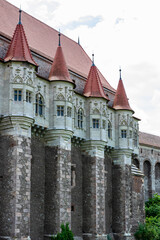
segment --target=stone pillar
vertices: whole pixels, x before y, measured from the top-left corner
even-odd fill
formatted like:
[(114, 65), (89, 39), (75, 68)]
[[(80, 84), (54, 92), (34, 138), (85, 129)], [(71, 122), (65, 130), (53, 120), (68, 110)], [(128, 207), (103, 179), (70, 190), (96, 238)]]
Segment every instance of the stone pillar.
[(83, 143), (82, 147), (83, 157), (82, 155), (83, 167), (82, 169), (83, 173), (83, 239), (85, 240), (106, 239), (105, 230), (105, 196), (104, 173), (104, 150), (105, 142), (99, 141), (87, 141)]
[(27, 239), (30, 234), (30, 187), (31, 165), (31, 125), (33, 121), (32, 119), (25, 117), (12, 117), (6, 117), (2, 119), (0, 126), (1, 137), (0, 138), (1, 157), (3, 172), (1, 186), (1, 192), (0, 203), (1, 207), (0, 218), (0, 239), (5, 239), (5, 238), (22, 240), (23, 239)]
[(130, 212), (131, 204), (131, 186), (132, 181), (131, 172), (131, 153), (133, 153), (129, 150), (122, 150), (118, 149), (120, 150), (114, 150), (114, 152), (112, 152), (113, 164), (112, 186), (113, 201), (112, 206), (113, 212), (112, 225), (114, 236), (116, 240), (129, 240), (133, 239), (133, 236), (131, 236)]
[(136, 231), (139, 223), (144, 223), (145, 219), (145, 209), (144, 190), (144, 176), (140, 170), (134, 165), (133, 164), (131, 168), (132, 176), (132, 189), (131, 208), (131, 231), (133, 235)]
[(46, 175), (45, 184), (45, 238), (49, 237), (55, 234), (60, 231), (60, 225), (63, 223), (67, 223), (71, 224), (71, 140), (72, 132), (65, 130), (48, 130), (45, 136), (46, 144), (46, 158), (45, 175)]

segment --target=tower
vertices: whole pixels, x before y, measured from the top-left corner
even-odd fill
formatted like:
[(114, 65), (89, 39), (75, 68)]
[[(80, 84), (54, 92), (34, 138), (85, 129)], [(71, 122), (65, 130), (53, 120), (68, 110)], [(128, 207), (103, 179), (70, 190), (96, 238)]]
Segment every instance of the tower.
[(107, 142), (107, 136), (106, 132), (107, 126), (107, 108), (106, 104), (109, 99), (105, 94), (102, 85), (97, 68), (94, 63), (94, 59), (93, 58), (89, 74), (86, 83), (83, 94), (87, 97), (86, 104), (87, 112), (86, 116), (87, 130), (87, 139), (83, 142), (82, 146), (83, 156), (83, 187), (84, 191), (83, 196), (83, 200), (84, 204), (83, 209), (83, 233), (84, 231), (83, 238), (86, 239), (106, 239), (105, 230), (105, 177), (104, 173), (105, 169), (104, 162), (104, 149)]
[(74, 84), (70, 77), (66, 63), (61, 45), (61, 35), (59, 32), (59, 42), (49, 76), (50, 86), (50, 91), (49, 108), (50, 118), (49, 127), (45, 134), (46, 148), (46, 175), (45, 206), (45, 234), (56, 234), (60, 229), (60, 225), (67, 222), (71, 223), (71, 138), (73, 134), (72, 124), (73, 112), (73, 90)]
[(1, 236), (9, 236), (12, 238), (21, 238), (26, 239), (30, 234), (30, 209), (31, 165), (31, 126), (34, 121), (34, 115), (33, 111), (34, 105), (33, 97), (34, 81), (35, 72), (37, 65), (33, 59), (30, 51), (21, 20), (21, 9), (19, 12), (19, 22), (17, 25), (6, 55), (4, 59), (4, 67), (3, 90), (3, 101), (1, 113), (2, 114), (0, 130), (1, 136), (1, 153), (3, 157), (4, 167), (3, 172), (4, 185), (1, 202), (4, 207), (1, 217), (2, 221), (0, 233)]

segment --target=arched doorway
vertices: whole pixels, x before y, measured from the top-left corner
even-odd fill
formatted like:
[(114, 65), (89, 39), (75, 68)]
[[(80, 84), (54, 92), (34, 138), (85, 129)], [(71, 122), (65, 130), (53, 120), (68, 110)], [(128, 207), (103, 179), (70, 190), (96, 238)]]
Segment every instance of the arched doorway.
[(144, 162), (144, 180), (145, 196), (145, 201), (146, 201), (150, 198), (152, 197), (152, 188), (151, 173), (151, 165), (149, 161), (147, 160), (145, 161)]
[(156, 193), (160, 194), (160, 163), (156, 163), (155, 168), (155, 189)]

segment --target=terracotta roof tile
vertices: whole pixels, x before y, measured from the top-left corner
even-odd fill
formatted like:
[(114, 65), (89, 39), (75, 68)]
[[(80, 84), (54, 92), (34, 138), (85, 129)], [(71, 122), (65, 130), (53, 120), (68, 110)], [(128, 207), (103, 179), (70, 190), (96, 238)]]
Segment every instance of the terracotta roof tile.
[(97, 68), (95, 65), (92, 65), (90, 69), (90, 70), (85, 86), (83, 94), (88, 97), (101, 97), (106, 99), (109, 100), (107, 96), (105, 95), (101, 81)]
[(71, 79), (67, 68), (65, 59), (63, 54), (62, 47), (60, 46), (58, 46), (57, 49), (53, 63), (50, 71), (49, 78), (50, 81), (60, 80), (72, 82), (73, 84), (73, 81)]
[(160, 148), (160, 136), (153, 135), (148, 133), (140, 132), (139, 133), (139, 143), (144, 145), (151, 146), (155, 147)]
[[(22, 14), (22, 20), (25, 31), (30, 49), (35, 52), (53, 61), (53, 56), (55, 56), (56, 51), (57, 47), (58, 37), (58, 32), (54, 29), (50, 27), (26, 13), (24, 11)], [(80, 45), (62, 34), (61, 37), (63, 50), (66, 61), (67, 66), (70, 70), (79, 74), (87, 78), (90, 68), (91, 64), (91, 60)], [(0, 34), (7, 37), (11, 40), (12, 34), (13, 36), (14, 29), (17, 23), (18, 15), (18, 8), (17, 8), (11, 4), (4, 0), (0, 0)], [(115, 89), (111, 87), (111, 86), (106, 80), (101, 73), (99, 75), (101, 79), (103, 86), (111, 91), (115, 92)]]
[(117, 110), (129, 110), (133, 111), (130, 106), (128, 100), (125, 90), (122, 79), (120, 78), (117, 89), (114, 100), (113, 104), (113, 108)]
[(28, 45), (27, 39), (25, 35), (24, 29), (22, 24), (17, 24), (13, 37), (10, 44), (6, 55), (4, 59), (5, 62), (12, 60), (15, 61), (23, 61), (28, 62), (32, 64), (37, 66), (37, 65), (33, 59)]

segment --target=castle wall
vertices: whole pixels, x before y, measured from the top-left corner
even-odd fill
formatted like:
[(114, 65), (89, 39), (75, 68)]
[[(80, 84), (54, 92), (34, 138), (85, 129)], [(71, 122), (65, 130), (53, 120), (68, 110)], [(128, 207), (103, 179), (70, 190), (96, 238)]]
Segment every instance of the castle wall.
[(72, 162), (71, 169), (72, 180), (71, 183), (72, 183), (71, 190), (71, 226), (74, 236), (81, 237), (82, 237), (82, 219), (83, 215), (82, 202), (82, 197), (83, 193), (82, 188), (82, 162), (81, 151), (80, 147), (76, 146), (72, 144), (71, 155), (71, 164)]
[(136, 174), (132, 174), (132, 187), (131, 204), (131, 233), (133, 233), (133, 235), (136, 231), (138, 226), (138, 223), (143, 223), (145, 218), (144, 201), (144, 177), (141, 175)]
[(45, 237), (55, 234), (60, 231), (60, 225), (67, 222), (71, 223), (71, 215), (70, 217), (71, 211), (71, 177), (70, 179), (71, 173), (71, 152), (67, 150), (60, 148), (57, 146), (46, 146), (45, 167), (45, 176), (46, 174), (45, 183)]
[(45, 186), (45, 152), (44, 141), (43, 139), (38, 137), (32, 136), (31, 143), (31, 151), (32, 155), (31, 164), (31, 209), (30, 207), (31, 215), (30, 225), (31, 227), (31, 239), (34, 240), (42, 240), (44, 236), (44, 206)]
[(111, 157), (109, 153), (105, 152), (105, 161), (104, 159), (105, 167), (105, 214), (106, 228), (106, 232), (108, 233), (112, 233), (112, 161)]
[(15, 167), (14, 167), (16, 159), (13, 161), (11, 161), (11, 157), (15, 144), (15, 140), (11, 137), (1, 136), (0, 139), (0, 227), (0, 236), (11, 236), (12, 232), (12, 228), (15, 224), (15, 214), (14, 207), (11, 206), (15, 206), (15, 200), (12, 196), (13, 193), (12, 188), (14, 184), (15, 179), (14, 176)]
[(145, 201), (147, 201), (149, 197), (152, 197), (154, 193), (156, 193), (160, 194), (159, 181), (160, 183), (160, 170), (159, 166), (160, 162), (160, 150), (157, 148), (150, 146), (140, 145), (139, 155), (138, 158), (140, 169), (144, 174), (144, 179), (145, 197)]
[(1, 210), (0, 213), (0, 236), (7, 236), (11, 238), (17, 238), (26, 237), (30, 235), (30, 179), (31, 155), (30, 146), (31, 142), (29, 138), (25, 137), (17, 136), (1, 136), (0, 140), (1, 144), (0, 143), (1, 164), (3, 172), (2, 174), (1, 183), (0, 196), (1, 194), (0, 201)]

